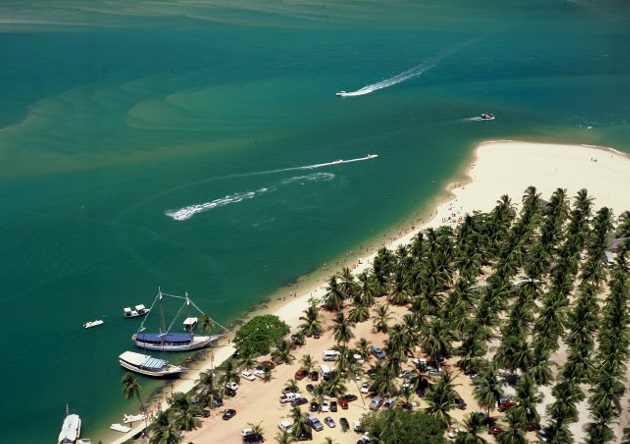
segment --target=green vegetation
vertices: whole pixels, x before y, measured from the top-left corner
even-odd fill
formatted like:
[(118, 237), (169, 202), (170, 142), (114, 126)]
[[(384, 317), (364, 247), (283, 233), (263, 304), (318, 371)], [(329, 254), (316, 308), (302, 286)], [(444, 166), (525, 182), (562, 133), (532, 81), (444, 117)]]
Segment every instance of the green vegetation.
[(444, 432), (438, 420), (422, 412), (412, 412), (401, 410), (390, 410), (378, 414), (372, 413), (362, 416), (362, 425), (365, 430), (374, 441), (380, 444), (397, 444), (401, 443), (410, 444), (441, 444), (447, 442), (444, 436)]
[(290, 332), (289, 326), (275, 315), (262, 315), (260, 316), (255, 316), (237, 331), (234, 339), (234, 343), (241, 354), (253, 356), (263, 355), (269, 353), (272, 347), (280, 343), (282, 339)]

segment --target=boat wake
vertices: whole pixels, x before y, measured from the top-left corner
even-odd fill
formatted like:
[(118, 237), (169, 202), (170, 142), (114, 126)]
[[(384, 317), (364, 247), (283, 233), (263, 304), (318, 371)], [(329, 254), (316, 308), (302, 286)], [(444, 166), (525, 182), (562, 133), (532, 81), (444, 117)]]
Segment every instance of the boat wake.
[[(273, 186), (268, 188), (264, 187), (254, 191), (242, 192), (229, 195), (204, 203), (189, 205), (176, 210), (168, 210), (163, 214), (177, 221), (185, 221), (200, 213), (223, 207), (232, 204), (248, 200), (269, 192), (275, 191), (277, 187)], [(299, 170), (310, 170), (335, 165), (370, 160), (379, 156), (375, 154), (369, 154), (363, 157), (345, 160), (340, 159), (330, 162), (290, 168), (237, 175), (240, 177), (285, 172)], [(327, 173), (311, 173), (311, 174), (293, 177), (280, 181), (281, 186), (297, 183), (328, 181), (333, 179), (334, 175)]]
[(262, 188), (258, 190), (251, 192), (238, 193), (220, 198), (214, 200), (206, 203), (190, 205), (179, 209), (166, 211), (165, 214), (175, 220), (180, 221), (189, 219), (196, 214), (225, 206), (233, 203), (237, 203), (247, 199), (252, 199), (256, 196), (267, 192), (268, 188)]
[(381, 89), (393, 86), (420, 75), (432, 68), (438, 63), (433, 60), (425, 62), (411, 69), (396, 75), (392, 77), (373, 84), (367, 85), (355, 91), (348, 92), (344, 91), (337, 92), (336, 95), (343, 97), (351, 97), (365, 95)]

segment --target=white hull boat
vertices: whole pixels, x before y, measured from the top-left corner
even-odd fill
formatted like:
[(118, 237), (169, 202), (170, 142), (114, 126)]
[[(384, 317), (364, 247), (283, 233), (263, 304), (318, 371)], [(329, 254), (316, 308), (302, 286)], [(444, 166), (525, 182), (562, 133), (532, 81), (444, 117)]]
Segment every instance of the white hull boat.
[(131, 371), (147, 376), (159, 378), (174, 378), (185, 372), (187, 369), (179, 366), (171, 365), (168, 361), (156, 358), (143, 354), (130, 351), (124, 351), (119, 357), (119, 362), (121, 366)]
[(145, 307), (143, 304), (138, 304), (140, 305), (136, 305), (133, 309), (129, 307), (125, 307), (123, 310), (123, 314), (125, 318), (132, 318), (141, 317), (147, 315), (150, 311), (150, 309)]
[(86, 329), (95, 327), (104, 324), (104, 321), (102, 320), (96, 320), (94, 321), (90, 321), (85, 323), (83, 326)]
[(58, 444), (75, 444), (80, 437), (81, 427), (81, 420), (78, 414), (69, 414), (67, 406), (66, 409), (66, 416), (63, 423), (61, 431), (58, 438)]

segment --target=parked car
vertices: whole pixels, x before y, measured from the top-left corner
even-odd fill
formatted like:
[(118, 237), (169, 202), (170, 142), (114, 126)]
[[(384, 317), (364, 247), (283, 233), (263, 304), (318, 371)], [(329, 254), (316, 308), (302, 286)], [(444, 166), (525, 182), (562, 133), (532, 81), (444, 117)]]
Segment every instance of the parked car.
[(510, 408), (514, 406), (518, 406), (519, 405), (518, 402), (511, 400), (506, 400), (499, 404), (499, 405), (497, 409), (499, 412), (503, 412)]
[(385, 359), (386, 355), (385, 354), (380, 347), (376, 346), (377, 345), (372, 345), (370, 348), (370, 352), (376, 357), (379, 359)]
[(211, 413), (210, 410), (206, 409), (201, 409), (194, 414), (195, 417), (202, 417), (207, 418), (209, 417)]
[(313, 334), (313, 338), (316, 339), (320, 339), (320, 337), (321, 333), (319, 332), (314, 332)]
[(254, 374), (248, 371), (244, 371), (241, 373), (241, 377), (249, 381), (254, 381), (256, 378)]
[(328, 416), (324, 418), (324, 420), (325, 424), (331, 428), (335, 428), (336, 426), (336, 424), (332, 417)]
[(228, 420), (235, 416), (236, 414), (236, 410), (232, 409), (227, 409), (222, 416), (223, 421), (224, 420)]
[(298, 435), (297, 440), (300, 441), (310, 441), (313, 439), (312, 435), (312, 431), (309, 429), (303, 431)]
[(324, 412), (328, 412), (330, 409), (330, 403), (328, 399), (324, 398), (322, 401), (320, 408), (321, 411)]
[(343, 417), (341, 417), (339, 421), (341, 427), (344, 432), (348, 430), (349, 430), (350, 426), (348, 421), (347, 418)]
[(316, 402), (311, 402), (309, 409), (311, 412), (315, 412), (319, 411), (320, 407), (318, 403)]
[(310, 426), (316, 431), (322, 431), (324, 427), (323, 426), (323, 425), (318, 418), (314, 415), (309, 415), (307, 421)]
[(270, 360), (266, 360), (266, 361), (261, 362), (261, 365), (265, 367), (269, 367), (270, 369), (274, 369), (276, 365), (277, 364)]
[(304, 369), (300, 369), (294, 373), (294, 378), (297, 381), (304, 379), (307, 375), (308, 377), (308, 372)]
[(340, 407), (344, 410), (348, 409), (349, 406), (347, 401), (344, 400), (346, 399), (340, 398), (339, 398), (338, 402)]
[(291, 422), (287, 420), (279, 421), (277, 425), (280, 430), (285, 431), (290, 434), (292, 431), (291, 426)]
[(254, 376), (255, 376), (259, 378), (264, 379), (265, 377), (265, 371), (262, 369), (258, 369), (253, 372)]
[(286, 403), (291, 402), (298, 398), (300, 396), (299, 395), (293, 392), (289, 392), (287, 393), (283, 393), (280, 397), (279, 399), (280, 403)]
[(339, 398), (340, 400), (342, 399), (347, 402), (351, 402), (357, 400), (358, 398), (356, 395), (352, 394), (344, 394)]
[(291, 406), (293, 406), (293, 407), (305, 404), (309, 403), (307, 402), (309, 401), (305, 398), (303, 397), (299, 397), (290, 402)]
[(239, 386), (237, 383), (233, 382), (227, 382), (225, 385), (225, 387), (226, 389), (235, 391), (238, 390)]
[(365, 394), (369, 392), (369, 390), (370, 382), (365, 382), (361, 385), (360, 392)]
[(232, 397), (236, 396), (237, 391), (229, 388), (226, 388), (225, 393), (228, 396)]
[(252, 433), (241, 437), (244, 444), (255, 443), (264, 443), (264, 438), (262, 434), (256, 433)]
[(367, 433), (363, 435), (362, 435), (358, 441), (357, 440), (357, 444), (368, 444), (371, 442), (368, 434)]
[(369, 406), (370, 409), (373, 410), (377, 410), (382, 405), (384, 401), (383, 400), (380, 396), (377, 396), (373, 398)]
[(307, 392), (312, 393), (310, 394), (314, 393), (314, 386), (311, 384), (307, 384), (306, 387)]
[(391, 397), (384, 402), (383, 407), (384, 410), (388, 410), (393, 406), (395, 399), (396, 398)]
[(318, 381), (319, 377), (319, 373), (316, 371), (312, 371), (310, 375), (311, 382), (312, 381)]
[(361, 423), (359, 420), (355, 420), (352, 424), (353, 430), (358, 433), (362, 432), (363, 430), (363, 428)]
[(333, 412), (337, 412), (338, 410), (338, 406), (336, 401), (331, 401), (330, 404), (330, 411)]
[(246, 436), (254, 433), (254, 430), (251, 428), (245, 428), (241, 430), (241, 436)]

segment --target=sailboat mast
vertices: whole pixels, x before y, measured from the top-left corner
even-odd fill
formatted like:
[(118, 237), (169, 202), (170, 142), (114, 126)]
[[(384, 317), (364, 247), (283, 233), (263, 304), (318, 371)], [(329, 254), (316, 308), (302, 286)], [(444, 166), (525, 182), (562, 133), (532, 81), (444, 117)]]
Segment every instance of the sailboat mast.
[(163, 306), (163, 296), (160, 288), (159, 295), (160, 308), (161, 318), (161, 330), (162, 334), (166, 334), (167, 333), (165, 321)]

